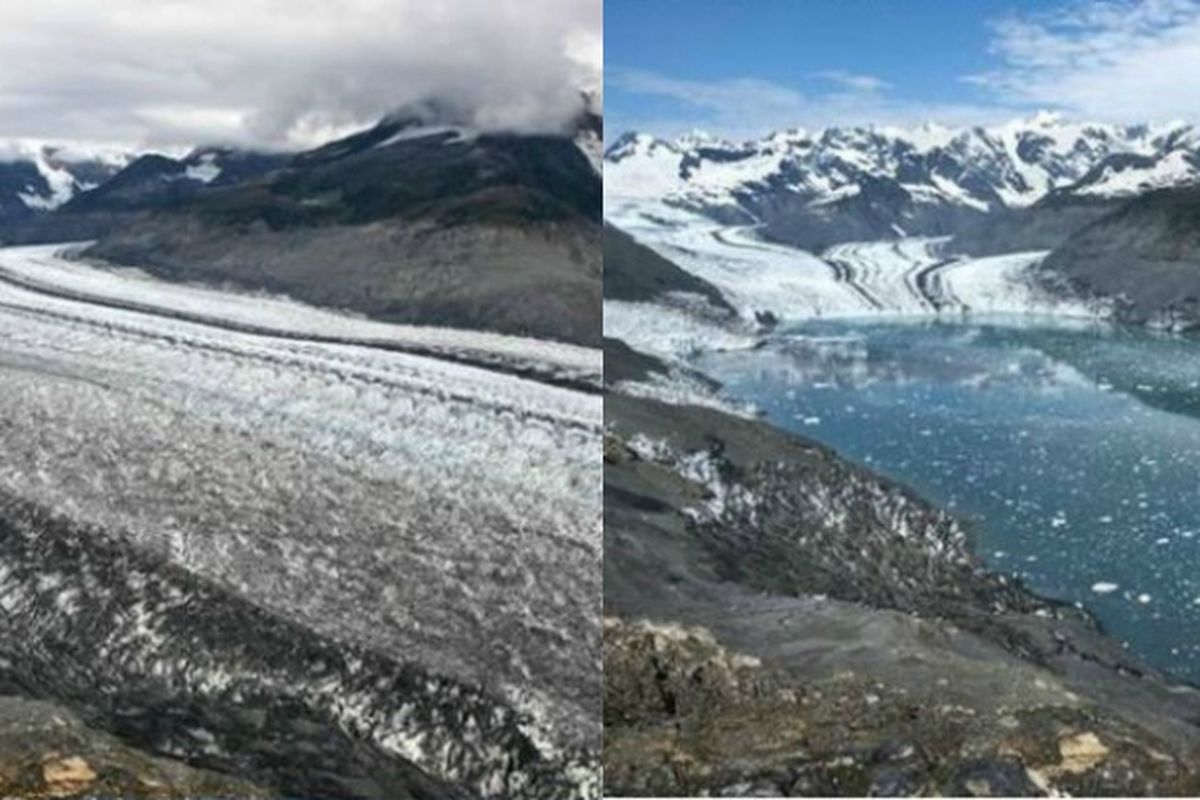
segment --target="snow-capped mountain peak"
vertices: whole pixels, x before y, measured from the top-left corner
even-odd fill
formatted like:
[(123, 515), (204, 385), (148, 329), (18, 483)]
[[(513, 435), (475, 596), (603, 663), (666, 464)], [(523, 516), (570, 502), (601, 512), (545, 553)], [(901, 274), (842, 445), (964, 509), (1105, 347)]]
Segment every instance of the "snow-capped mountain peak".
[(0, 142), (0, 217), (12, 218), (59, 208), (78, 194), (103, 183), (126, 166), (132, 158), (130, 152), (111, 147), (92, 147), (75, 144), (59, 144), (25, 139)]
[(796, 128), (738, 144), (694, 132), (668, 142), (643, 134), (626, 134), (615, 141), (606, 154), (606, 194), (611, 198), (649, 198), (727, 219), (733, 214), (756, 220), (788, 209), (790, 215), (852, 203), (868, 206), (887, 226), (936, 233), (948, 227), (947, 218), (1029, 206), (1052, 192), (1119, 196), (1200, 179), (1200, 135), (1187, 123), (1128, 126), (1070, 121), (1057, 112), (1043, 111), (998, 125), (952, 128), (930, 122), (909, 128), (865, 126), (830, 127), (811, 133)]

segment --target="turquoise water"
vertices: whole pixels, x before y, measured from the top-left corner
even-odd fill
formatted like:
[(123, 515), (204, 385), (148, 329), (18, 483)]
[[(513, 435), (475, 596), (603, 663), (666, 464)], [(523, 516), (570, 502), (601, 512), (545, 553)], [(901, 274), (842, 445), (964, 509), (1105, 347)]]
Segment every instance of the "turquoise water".
[(847, 457), (904, 482), (971, 522), (975, 550), (990, 568), (1019, 576), (1040, 594), (1085, 605), (1129, 649), (1176, 677), (1200, 683), (1200, 341), (1142, 331), (997, 318), (970, 322), (816, 322), (787, 330), (761, 350), (707, 354), (696, 365), (724, 382), (727, 394), (756, 403), (774, 423), (832, 446)]

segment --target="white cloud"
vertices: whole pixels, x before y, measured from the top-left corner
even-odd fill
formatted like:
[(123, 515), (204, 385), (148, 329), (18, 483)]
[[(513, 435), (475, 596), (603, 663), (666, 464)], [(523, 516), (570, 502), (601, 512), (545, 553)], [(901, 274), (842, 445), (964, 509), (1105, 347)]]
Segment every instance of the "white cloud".
[(861, 92), (878, 92), (890, 87), (889, 83), (877, 77), (869, 75), (857, 74), (842, 70), (828, 70), (817, 73), (817, 76), (833, 82), (847, 90)]
[(578, 110), (578, 87), (600, 87), (602, 10), (600, 0), (123, 0), (38, 0), (5, 4), (0, 33), (0, 136), (164, 146), (214, 142), (248, 143), (263, 146), (298, 146), (329, 132), (366, 124), (406, 103), (435, 95), (469, 111), (477, 121), (488, 126), (543, 130), (557, 127)]
[(820, 76), (835, 81), (844, 91), (810, 95), (774, 82), (751, 78), (735, 78), (713, 81), (684, 80), (648, 71), (611, 67), (606, 70), (606, 82), (625, 92), (668, 98), (680, 106), (680, 113), (672, 117), (617, 119), (614, 134), (631, 128), (670, 138), (695, 127), (732, 139), (754, 138), (776, 130), (795, 127), (814, 128), (852, 124), (907, 125), (933, 120), (949, 125), (986, 123), (1013, 117), (1013, 109), (956, 104), (936, 104), (908, 101), (886, 95), (887, 83), (873, 77), (836, 71), (824, 73)]
[(733, 135), (754, 130), (778, 120), (795, 119), (808, 102), (798, 91), (767, 81), (749, 78), (714, 81), (696, 81), (676, 78), (645, 70), (617, 68), (606, 69), (606, 82), (627, 92), (667, 98), (695, 111), (709, 128), (724, 135)]
[(1003, 102), (1052, 107), (1079, 118), (1132, 122), (1155, 121), (1192, 116), (1200, 105), (1200, 83), (1192, 78), (1200, 72), (1200, 5), (1192, 0), (1108, 0), (1101, 2), (1073, 3), (1025, 16), (1010, 16), (993, 22), (992, 53), (1002, 61), (997, 69), (965, 78), (992, 91)]
[(1134, 123), (1186, 119), (1196, 122), (1200, 103), (1200, 55), (1200, 0), (1070, 0), (1042, 5), (1036, 11), (992, 20), (989, 52), (996, 66), (982, 73), (963, 76), (945, 75), (947, 83), (961, 80), (980, 88), (978, 99), (956, 102), (903, 98), (885, 75), (873, 76), (836, 68), (812, 73), (827, 83), (811, 93), (756, 78), (692, 81), (636, 70), (610, 69), (608, 78), (618, 89), (676, 100), (674, 112), (640, 120), (614, 117), (612, 129), (631, 127), (666, 136), (698, 127), (732, 138), (757, 136), (781, 128), (854, 124), (907, 125), (932, 120), (948, 125), (987, 124), (1025, 116), (1039, 109), (1055, 109), (1074, 119)]

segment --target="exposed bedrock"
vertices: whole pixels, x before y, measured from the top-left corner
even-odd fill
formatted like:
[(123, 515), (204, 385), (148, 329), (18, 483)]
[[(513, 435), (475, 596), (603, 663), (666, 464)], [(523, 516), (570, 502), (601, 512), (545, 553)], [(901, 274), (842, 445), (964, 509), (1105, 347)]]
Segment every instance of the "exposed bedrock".
[(60, 705), (13, 696), (0, 696), (0, 794), (5, 797), (36, 798), (236, 798), (243, 800), (280, 797), (275, 789), (242, 779), (186, 765), (178, 760), (150, 755), (105, 732), (87, 725), (74, 713)]
[(1117, 316), (1130, 322), (1145, 322), (1180, 330), (1200, 327), (1200, 188), (1188, 187), (1153, 191), (1126, 203), (1076, 232), (1055, 249), (1042, 265), (1047, 277), (1060, 283), (1064, 290), (1078, 295), (1112, 298)]
[(705, 408), (672, 406), (610, 393), (606, 407), (605, 587), (606, 623), (605, 775), (609, 791), (630, 795), (992, 794), (1191, 794), (1199, 790), (1200, 692), (1170, 683), (1132, 658), (1082, 611), (1039, 598), (1013, 582), (984, 570), (971, 558), (968, 530), (903, 487), (846, 463), (828, 449), (752, 420)]

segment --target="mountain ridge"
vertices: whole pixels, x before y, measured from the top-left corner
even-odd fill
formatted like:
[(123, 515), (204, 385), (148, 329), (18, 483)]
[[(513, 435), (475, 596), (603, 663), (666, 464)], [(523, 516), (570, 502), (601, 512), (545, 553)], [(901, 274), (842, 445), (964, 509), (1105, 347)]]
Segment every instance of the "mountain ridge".
[(302, 301), (349, 310), (387, 321), (472, 328), (594, 345), (600, 341), (602, 191), (599, 172), (586, 144), (601, 141), (602, 118), (585, 110), (571, 126), (556, 135), (485, 132), (463, 126), (433, 113), (388, 116), (373, 126), (225, 184), (219, 175), (177, 197), (131, 208), (125, 224), (106, 226), (88, 256), (138, 267), (170, 280), (225, 283), (286, 294)]
[(1042, 112), (1030, 118), (992, 126), (950, 128), (929, 124), (906, 129), (889, 126), (832, 127), (813, 132), (796, 128), (739, 143), (694, 133), (669, 141), (638, 133), (621, 135), (604, 154), (608, 195), (631, 200), (656, 199), (727, 222), (758, 225), (766, 237), (814, 251), (845, 241), (894, 238), (907, 235), (949, 236), (987, 217), (1029, 209), (1050, 196), (1082, 203), (1129, 198), (1151, 189), (1200, 181), (1200, 130), (1183, 122), (1135, 125), (1069, 122), (1057, 115)]
[(603, 119), (598, 98), (581, 92), (578, 114), (550, 133), (478, 129), (460, 108), (430, 101), (394, 110), (374, 125), (297, 153), (272, 153), (221, 146), (199, 147), (179, 156), (157, 153), (127, 154), (123, 163), (95, 185), (79, 186), (46, 208), (22, 206), (17, 216), (4, 218), (4, 170), (0, 163), (0, 242), (23, 244), (94, 240), (88, 256), (139, 268), (165, 279), (223, 284), (268, 291), (393, 322), (470, 328), (598, 346), (600, 338)]

